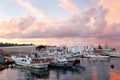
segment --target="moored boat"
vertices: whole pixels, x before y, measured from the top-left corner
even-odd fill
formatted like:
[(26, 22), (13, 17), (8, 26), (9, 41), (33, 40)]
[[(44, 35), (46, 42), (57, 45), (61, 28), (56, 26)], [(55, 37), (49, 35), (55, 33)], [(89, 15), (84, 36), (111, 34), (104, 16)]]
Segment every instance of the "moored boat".
[(67, 60), (68, 62), (73, 63), (80, 63), (80, 58), (81, 54), (77, 54), (71, 53), (72, 54), (67, 54), (63, 55)]
[(17, 65), (26, 66), (26, 67), (35, 68), (40, 68), (38, 69), (43, 68), (47, 68), (50, 62), (50, 60), (46, 58), (32, 58), (27, 56), (23, 57), (15, 56), (11, 56), (11, 57), (15, 62)]
[(119, 58), (120, 58), (120, 53), (111, 53), (110, 55), (109, 53), (110, 57)]
[(58, 67), (69, 68), (73, 66), (73, 63), (69, 63), (65, 57), (61, 56), (56, 56), (58, 57), (55, 57), (50, 65), (50, 67)]
[(80, 56), (83, 58), (109, 58), (109, 56), (105, 56), (92, 54), (87, 54)]

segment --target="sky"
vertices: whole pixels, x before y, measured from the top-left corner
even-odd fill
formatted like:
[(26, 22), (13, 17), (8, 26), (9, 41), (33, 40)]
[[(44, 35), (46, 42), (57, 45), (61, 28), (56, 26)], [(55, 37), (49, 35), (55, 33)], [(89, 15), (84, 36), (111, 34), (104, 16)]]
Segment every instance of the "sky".
[(104, 45), (106, 44), (106, 42), (111, 46), (116, 48), (119, 49), (120, 47), (119, 48), (120, 42), (119, 44), (120, 38), (120, 7), (119, 2), (120, 4), (120, 0), (0, 0), (0, 42), (21, 43), (32, 43), (38, 45), (71, 45), (81, 45), (79, 46), (86, 45), (90, 45), (92, 44), (96, 46), (99, 44)]

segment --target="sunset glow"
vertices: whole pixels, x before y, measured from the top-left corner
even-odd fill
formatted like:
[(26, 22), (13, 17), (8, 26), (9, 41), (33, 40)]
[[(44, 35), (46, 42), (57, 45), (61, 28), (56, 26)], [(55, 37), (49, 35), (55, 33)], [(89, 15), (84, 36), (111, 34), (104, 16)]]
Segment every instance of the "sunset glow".
[(32, 43), (37, 45), (41, 44), (50, 45), (84, 45), (91, 44), (96, 45), (100, 44), (104, 45), (107, 41), (110, 46), (117, 48), (118, 49), (119, 49), (120, 31), (120, 15), (119, 17), (120, 11), (119, 0), (91, 0), (4, 0), (0, 1), (0, 42), (21, 43)]

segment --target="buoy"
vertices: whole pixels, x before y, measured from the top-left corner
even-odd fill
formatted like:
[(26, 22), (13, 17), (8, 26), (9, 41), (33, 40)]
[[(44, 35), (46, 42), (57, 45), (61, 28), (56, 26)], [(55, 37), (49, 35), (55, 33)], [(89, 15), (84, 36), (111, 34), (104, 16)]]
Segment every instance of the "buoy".
[(110, 67), (113, 68), (114, 68), (114, 65), (112, 63)]

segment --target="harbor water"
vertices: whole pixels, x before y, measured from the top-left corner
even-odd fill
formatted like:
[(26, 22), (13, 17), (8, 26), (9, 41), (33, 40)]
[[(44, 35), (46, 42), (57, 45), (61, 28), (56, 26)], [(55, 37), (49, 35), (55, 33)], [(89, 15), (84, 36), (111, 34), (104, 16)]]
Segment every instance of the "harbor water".
[[(32, 69), (30, 69), (25, 67), (19, 66), (13, 66), (15, 67), (5, 69), (0, 71), (0, 80), (120, 80), (120, 58), (116, 58), (104, 59), (105, 60), (101, 59), (86, 59), (82, 58), (80, 64), (76, 64), (76, 67), (74, 68), (52, 68), (44, 70)], [(114, 66), (111, 66), (112, 65)]]

